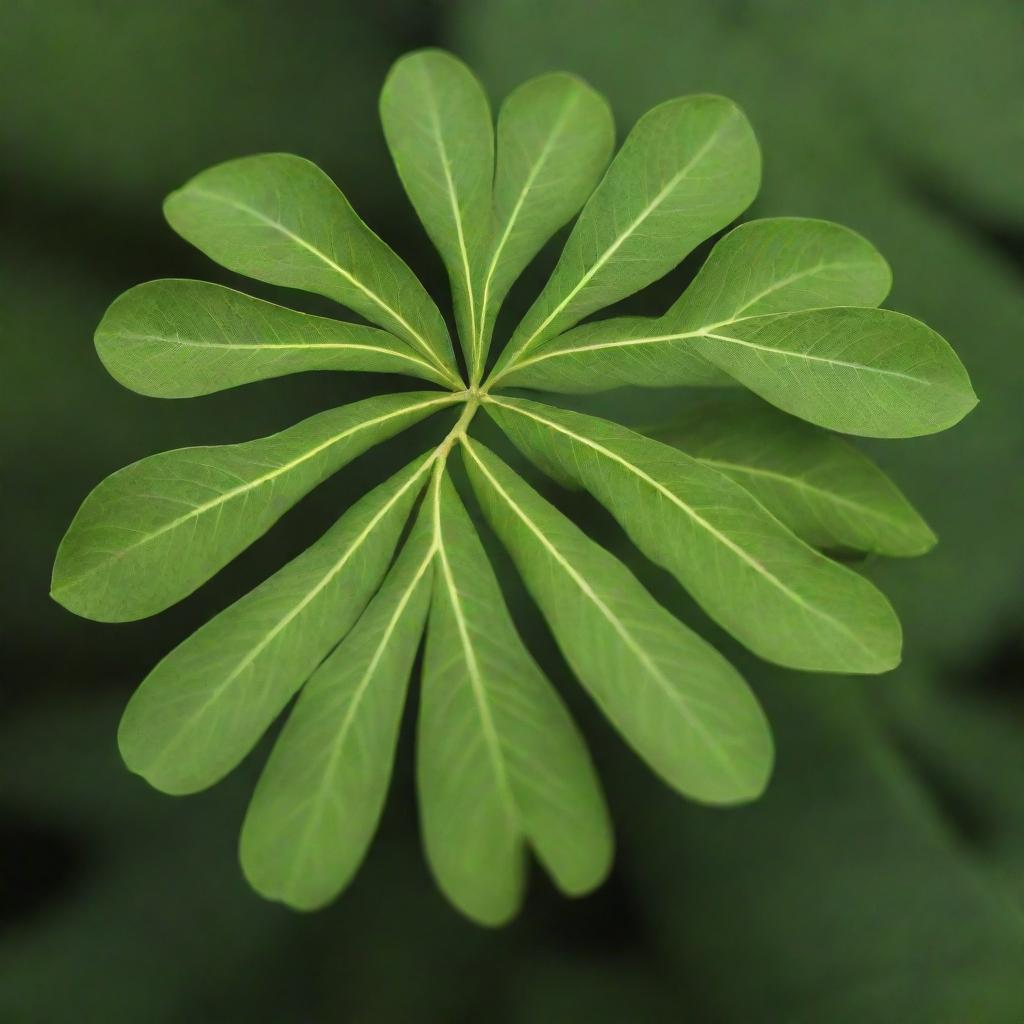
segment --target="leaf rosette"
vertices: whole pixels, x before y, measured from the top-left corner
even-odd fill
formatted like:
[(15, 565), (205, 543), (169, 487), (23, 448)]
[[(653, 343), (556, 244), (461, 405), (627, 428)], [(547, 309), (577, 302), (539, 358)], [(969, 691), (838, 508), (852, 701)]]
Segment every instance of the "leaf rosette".
[[(232, 771), (294, 699), (258, 784), (241, 831), (241, 865), (257, 891), (297, 908), (314, 909), (338, 896), (362, 863), (384, 805), (411, 674), (423, 643), (416, 768), (426, 857), (444, 894), (470, 918), (492, 926), (513, 917), (522, 900), (530, 851), (567, 895), (589, 892), (607, 875), (614, 849), (609, 814), (584, 740), (514, 624), (466, 503), (472, 501), (508, 553), (572, 672), (624, 739), (666, 784), (695, 801), (724, 806), (756, 799), (768, 782), (774, 753), (768, 723), (748, 685), (717, 649), (659, 604), (627, 566), (589, 537), (472, 431), (482, 411), (529, 463), (603, 504), (643, 555), (672, 575), (715, 622), (762, 659), (812, 672), (883, 673), (900, 661), (901, 627), (885, 596), (841, 554), (920, 555), (935, 542), (928, 526), (884, 473), (840, 434), (897, 439), (950, 428), (976, 404), (967, 375), (949, 345), (921, 322), (880, 307), (891, 285), (888, 265), (868, 241), (841, 225), (799, 217), (750, 220), (723, 235), (684, 294), (661, 317), (588, 318), (658, 280), (747, 209), (759, 188), (760, 152), (748, 120), (730, 100), (705, 94), (666, 101), (639, 120), (615, 155), (613, 120), (606, 101), (576, 76), (550, 73), (523, 84), (503, 102), (495, 126), (480, 82), (452, 55), (429, 49), (400, 58), (385, 81), (379, 110), (400, 180), (450, 275), (460, 360), (442, 313), (406, 263), (361, 220), (332, 181), (312, 163), (283, 153), (240, 158), (202, 172), (166, 199), (166, 218), (178, 233), (224, 267), (262, 282), (324, 295), (360, 315), (363, 324), (303, 313), (211, 283), (165, 279), (136, 286), (113, 302), (95, 333), (99, 357), (119, 383), (148, 396), (184, 399), (291, 373), (316, 370), (409, 374), (429, 387), (330, 409), (264, 439), (155, 454), (113, 474), (88, 495), (57, 552), (52, 595), (75, 613), (110, 623), (150, 616), (183, 599), (250, 545), (310, 490), (382, 441), (445, 409), (458, 416), (435, 446), (356, 501), (314, 545), (185, 639), (145, 679), (125, 709), (118, 740), (127, 765), (165, 793), (197, 793)], [(709, 400), (646, 433), (523, 396), (522, 390), (581, 394), (623, 386), (715, 388)], [(551, 277), (494, 359), (490, 352), (499, 310), (511, 286), (552, 235), (576, 218)], [(460, 494), (450, 471), (458, 458), (468, 484)]]

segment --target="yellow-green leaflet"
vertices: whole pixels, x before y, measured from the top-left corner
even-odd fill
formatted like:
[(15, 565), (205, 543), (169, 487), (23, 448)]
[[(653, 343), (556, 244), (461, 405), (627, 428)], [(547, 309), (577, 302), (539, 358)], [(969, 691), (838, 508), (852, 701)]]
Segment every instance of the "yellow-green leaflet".
[(364, 224), (332, 180), (311, 162), (288, 154), (263, 154), (229, 161), (200, 173), (167, 198), (164, 209), (168, 222), (180, 235), (227, 268), (268, 283), (300, 289), (328, 296), (403, 339), (439, 368), (453, 384), (456, 380), (451, 344), (441, 313), (406, 264)]
[(548, 342), (522, 360), (507, 377), (508, 384), (577, 392), (601, 390), (626, 384), (659, 387), (685, 385), (728, 385), (736, 382), (701, 353), (699, 334), (759, 315), (841, 305), (876, 306), (883, 301), (891, 285), (890, 268), (871, 243), (846, 227), (826, 221), (803, 218), (771, 218), (747, 222), (731, 230), (717, 243), (690, 286), (662, 317), (615, 317), (581, 325)]
[(320, 370), (402, 373), (444, 385), (446, 377), (428, 358), (397, 337), (379, 329), (301, 313), (219, 285), (191, 280), (157, 280), (136, 286), (119, 297), (107, 311), (95, 334), (97, 351), (108, 372), (122, 384), (141, 394), (166, 398), (193, 397), (292, 373)]
[(463, 353), (470, 368), (471, 377), (479, 381), (483, 352), (479, 321), (479, 298), (475, 270), (489, 237), (494, 166), (494, 135), (489, 103), (477, 79), (463, 63), (441, 50), (422, 50), (401, 58), (392, 68), (383, 87), (380, 100), (381, 119), (388, 145), (405, 190), (448, 270)]
[(428, 609), (434, 561), (432, 526), (428, 513), (421, 512), (417, 525), (378, 592), (351, 631), (306, 684), (264, 768), (245, 819), (240, 848), (243, 868), (252, 885), (266, 896), (301, 909), (313, 909), (330, 901), (346, 886), (358, 868), (373, 837), (386, 797), (409, 676), (420, 641)]
[(508, 290), (545, 242), (577, 213), (595, 187), (609, 161), (614, 144), (614, 120), (606, 101), (584, 82), (572, 75), (553, 73), (532, 78), (511, 93), (499, 111), (497, 130), (497, 159), (494, 192), (493, 225), (479, 275), (479, 335), (486, 356), (497, 313)]
[(531, 847), (559, 887), (572, 895), (587, 891), (601, 882), (609, 867), (613, 849), (607, 812), (583, 742), (557, 695), (521, 641), (505, 607), (497, 581), (470, 520), (449, 480), (438, 477), (430, 494), (436, 554), (434, 592), (428, 628), (417, 743), (417, 768), (427, 860), (441, 888), (464, 913), (484, 924), (501, 924), (517, 911), (524, 891), (527, 846)]
[(659, 440), (676, 446), (702, 463), (734, 479), (807, 543), (826, 549), (847, 549), (900, 557), (922, 555), (934, 545), (936, 536), (892, 481), (879, 468), (848, 441), (782, 413), (748, 395), (703, 404), (652, 434)]
[(593, 494), (618, 520), (641, 551), (675, 575), (714, 619), (761, 657), (793, 668), (839, 672), (883, 672), (899, 663), (902, 634), (895, 614), (883, 595), (864, 578), (807, 547), (736, 482), (674, 449), (607, 421), (519, 400), (495, 399), (486, 408), (525, 455), (544, 465), (550, 462)]
[(60, 546), (53, 572), (52, 595), (69, 609), (101, 621), (128, 621), (156, 613), (188, 595), (265, 532), (302, 496), (364, 451), (454, 401), (453, 395), (411, 393), (373, 398), (319, 414), (268, 438), (238, 444), (182, 449), (148, 457), (111, 475), (92, 491), (79, 510)]
[(489, 521), (508, 548), (572, 668), (605, 713), (648, 764), (670, 784), (689, 797), (709, 803), (731, 803), (754, 799), (765, 787), (772, 763), (772, 742), (763, 713), (741, 677), (720, 654), (661, 607), (622, 564), (587, 537), (487, 449), (476, 441), (465, 443), (467, 469)]
[(329, 651), (348, 632), (386, 572), (411, 507), (428, 478), (431, 460), (421, 459), (360, 499), (320, 540), (248, 594), (217, 615), (168, 654), (145, 679), (128, 704), (119, 731), (119, 746), (127, 765), (164, 792), (183, 793), (199, 791), (217, 781), (241, 760)]
[(581, 214), (549, 282), (518, 327), (497, 364), (499, 370), (588, 315), (644, 287), (677, 265), (694, 247), (737, 216), (754, 199), (760, 179), (760, 154), (751, 129), (742, 112), (730, 101), (718, 96), (696, 96), (667, 101), (647, 113), (635, 126)]

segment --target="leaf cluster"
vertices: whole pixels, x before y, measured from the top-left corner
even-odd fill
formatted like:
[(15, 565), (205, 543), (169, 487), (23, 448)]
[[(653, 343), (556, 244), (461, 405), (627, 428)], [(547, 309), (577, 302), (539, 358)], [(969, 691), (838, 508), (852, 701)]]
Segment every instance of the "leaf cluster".
[[(433, 389), (380, 396), (315, 415), (268, 438), (160, 453), (112, 474), (87, 497), (57, 552), (52, 594), (71, 611), (101, 621), (128, 621), (157, 613), (187, 596), (262, 535), (312, 488), (376, 445), (437, 412), (457, 417), (435, 446), (360, 499), (312, 546), (181, 643), (147, 676), (125, 710), (118, 740), (127, 765), (165, 793), (197, 793), (232, 771), (297, 695), (258, 784), (241, 833), (242, 869), (259, 892), (301, 909), (321, 907), (346, 887), (366, 854), (384, 803), (411, 672), (425, 635), (417, 739), (417, 773), (426, 857), (442, 890), (460, 910), (485, 925), (506, 922), (520, 906), (530, 850), (565, 893), (585, 893), (605, 877), (614, 851), (609, 816), (583, 738), (514, 626), (493, 569), (449, 470), (460, 459), (477, 506), (510, 555), (573, 673), (630, 746), (670, 786), (693, 800), (722, 805), (754, 800), (767, 784), (773, 757), (769, 725), (747, 683), (718, 651), (658, 603), (623, 563), (592, 540), (470, 430), (482, 411), (539, 470), (596, 498), (646, 557), (669, 572), (719, 625), (762, 659), (808, 672), (881, 673), (899, 663), (901, 627), (888, 601), (865, 577), (830, 554), (919, 555), (935, 543), (932, 531), (882, 471), (836, 433), (894, 439), (953, 426), (976, 402), (966, 373), (946, 341), (917, 320), (879, 307), (890, 289), (889, 267), (868, 241), (838, 224), (790, 217), (749, 221), (722, 237), (685, 293), (660, 317), (587, 318), (651, 284), (744, 212), (760, 185), (760, 153), (749, 122), (730, 100), (705, 94), (666, 101), (639, 119), (614, 157), (614, 127), (607, 103), (578, 77), (550, 73), (524, 83), (502, 103), (495, 128), (484, 89), (453, 56), (431, 49), (400, 58), (385, 81), (379, 109), (401, 183), (449, 272), (460, 359), (440, 310), (406, 264), (359, 217), (332, 181), (309, 161), (279, 153), (237, 159), (200, 173), (165, 201), (170, 226), (222, 266), (260, 281), (323, 295), (356, 312), (364, 324), (311, 316), (205, 281), (159, 280), (135, 287), (113, 302), (95, 334), (100, 359), (117, 380), (141, 394), (180, 399), (305, 370), (407, 373)], [(648, 434), (521, 396), (515, 389), (580, 394), (623, 386), (733, 389)], [(542, 246), (576, 217), (552, 276), (493, 360), (496, 318), (508, 291)]]

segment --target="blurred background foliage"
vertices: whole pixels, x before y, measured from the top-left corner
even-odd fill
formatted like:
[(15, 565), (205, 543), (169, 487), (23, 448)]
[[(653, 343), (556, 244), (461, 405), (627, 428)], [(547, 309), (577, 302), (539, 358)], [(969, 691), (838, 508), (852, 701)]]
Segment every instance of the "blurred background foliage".
[[(4, 571), (0, 579), (4, 653), (0, 766), (0, 1022), (511, 1022), (692, 1021), (704, 1024), (1020, 1024), (1024, 1019), (1024, 529), (1024, 189), (1024, 12), (1017, 1), (723, 0), (468, 0), (443, 4), (170, 0), (0, 0), (0, 302)], [(937, 528), (941, 546), (920, 561), (863, 566), (891, 594), (906, 627), (905, 665), (881, 679), (827, 678), (775, 671), (730, 648), (765, 704), (778, 735), (778, 771), (766, 799), (742, 811), (705, 810), (674, 797), (642, 768), (579, 695), (520, 590), (508, 588), (517, 621), (580, 717), (605, 781), (618, 830), (618, 866), (606, 887), (582, 902), (563, 901), (538, 876), (521, 919), (497, 933), (460, 920), (435, 892), (418, 849), (409, 722), (381, 835), (353, 889), (325, 913), (299, 917), (249, 893), (235, 862), (235, 836), (266, 745), (214, 791), (181, 801), (156, 794), (120, 766), (114, 742), (120, 708), (147, 668), (184, 635), (298, 551), (391, 464), (424, 446), (432, 428), (389, 444), (384, 462), (357, 463), (304, 502), (218, 580), (155, 620), (117, 627), (79, 622), (47, 599), (49, 569), (58, 539), (87, 489), (122, 464), (163, 448), (247, 439), (395, 382), (314, 374), (181, 403), (134, 397), (107, 378), (93, 352), (90, 333), (113, 296), (138, 281), (165, 275), (241, 283), (181, 243), (161, 220), (160, 199), (188, 176), (216, 161), (256, 151), (295, 151), (323, 165), (366, 218), (444, 298), (444, 276), (391, 171), (376, 116), (376, 94), (392, 59), (427, 43), (451, 47), (477, 68), (495, 101), (526, 76), (558, 67), (580, 73), (611, 98), (622, 134), (647, 106), (685, 92), (724, 92), (745, 107), (765, 149), (765, 185), (752, 214), (831, 217), (867, 234), (894, 265), (892, 306), (923, 318), (951, 341), (971, 371), (982, 405), (949, 435), (868, 446)], [(725, 644), (664, 577), (643, 566), (601, 513), (578, 496), (558, 496), (647, 578), (660, 599)], [(666, 415), (690, 396), (618, 392), (586, 403), (626, 422)], [(657, 314), (675, 297), (696, 264), (692, 260), (627, 306)], [(552, 247), (511, 297), (520, 310), (558, 251)], [(316, 298), (288, 295), (293, 304), (324, 312)]]

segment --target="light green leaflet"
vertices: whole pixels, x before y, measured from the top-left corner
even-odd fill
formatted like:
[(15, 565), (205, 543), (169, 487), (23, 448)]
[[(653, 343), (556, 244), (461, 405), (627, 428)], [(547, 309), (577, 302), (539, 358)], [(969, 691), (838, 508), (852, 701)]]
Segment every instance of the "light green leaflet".
[[(714, 648), (660, 605), (631, 572), (469, 434), (482, 407), (529, 459), (561, 485), (585, 489), (608, 509), (642, 553), (675, 577), (715, 621), (761, 657), (801, 670), (882, 673), (900, 661), (901, 627), (886, 599), (865, 577), (822, 554), (823, 549), (910, 556), (935, 543), (930, 528), (878, 467), (824, 428), (893, 438), (937, 431), (957, 421), (975, 402), (966, 373), (945, 341), (921, 323), (878, 307), (890, 289), (890, 268), (869, 242), (849, 229), (823, 221), (780, 217), (743, 224), (722, 237), (691, 284), (663, 316), (583, 320), (660, 278), (748, 207), (760, 181), (760, 151), (745, 117), (728, 99), (703, 95), (668, 100), (640, 119), (609, 166), (615, 131), (607, 102), (574, 75), (551, 73), (526, 81), (501, 104), (496, 133), (482, 86), (455, 56), (428, 49), (399, 59), (382, 89), (380, 116), (404, 188), (449, 272), (465, 373), (459, 369), (442, 315), (407, 265), (361, 221), (329, 177), (307, 161), (280, 153), (242, 158), (203, 171), (166, 200), (167, 219), (181, 235), (233, 272), (331, 297), (374, 326), (301, 313), (212, 283), (171, 279), (140, 285), (114, 301), (96, 332), (97, 352), (115, 379), (143, 394), (182, 399), (304, 370), (400, 372), (445, 390), (384, 395), (319, 414), (266, 439), (159, 453), (115, 473), (88, 495), (57, 551), (52, 594), (76, 614), (116, 622), (154, 614), (191, 593), (265, 532), (309, 490), (371, 447), (436, 412), (459, 406), (459, 416), (433, 448), (362, 498), (314, 545), (182, 642), (150, 673), (127, 707), (118, 738), (127, 765), (167, 793), (195, 793), (231, 772), (295, 697), (249, 808), (239, 850), (245, 874), (259, 893), (301, 910), (324, 906), (350, 882), (366, 854), (385, 802), (409, 680), (426, 632), (417, 727), (417, 779), (424, 848), (437, 883), (455, 906), (479, 924), (502, 924), (521, 906), (531, 853), (566, 894), (587, 893), (607, 875), (614, 850), (608, 812), (584, 742), (514, 625), (484, 547), (448, 473), (457, 449), (482, 512), (509, 553), (568, 665), (614, 727), (660, 777), (688, 798), (721, 806), (755, 799), (767, 785), (774, 755), (768, 722), (741, 676)], [(578, 394), (623, 386), (727, 386), (729, 394), (665, 425), (661, 443), (608, 421), (502, 394), (508, 386)], [(489, 349), (504, 298), (532, 258), (581, 209), (553, 274), (487, 375)]]
[(676, 577), (715, 620), (761, 657), (793, 668), (841, 672), (882, 672), (899, 662), (901, 635), (898, 620), (884, 596), (861, 576), (819, 554), (798, 539), (734, 481), (671, 448), (607, 421), (519, 400), (493, 399), (485, 407), (520, 449), (543, 466), (552, 462), (595, 496), (615, 516), (641, 551)]
[(243, 758), (332, 647), (348, 632), (385, 574), (410, 509), (426, 481), (432, 460), (420, 460), (359, 500), (317, 543), (190, 636), (157, 665), (130, 700), (119, 729), (119, 745), (126, 764), (160, 790), (175, 794), (196, 792), (215, 783)]
[(668, 101), (648, 112), (634, 127), (580, 216), (550, 281), (519, 325), (497, 365), (499, 370), (588, 315), (644, 287), (673, 268), (696, 246), (743, 211), (756, 194), (760, 178), (760, 155), (753, 133), (743, 114), (729, 100), (714, 96), (697, 96)]
[(496, 177), (494, 187), (494, 224), (483, 270), (480, 289), (478, 337), (482, 338), (484, 359), (500, 304), (514, 282), (549, 238), (575, 215), (593, 190), (609, 162), (614, 144), (614, 121), (606, 101), (581, 80), (571, 75), (552, 73), (531, 79), (512, 92), (502, 105), (498, 118)]
[(427, 358), (387, 331), (293, 311), (213, 283), (187, 280), (157, 280), (129, 289), (111, 305), (96, 331), (96, 349), (107, 370), (119, 382), (137, 392), (156, 397), (179, 398), (203, 395), (251, 382), (310, 370), (340, 370), (402, 373), (444, 384), (445, 376)]
[(622, 317), (584, 324), (550, 341), (521, 361), (506, 379), (508, 384), (577, 392), (601, 390), (625, 384), (653, 386), (732, 384), (731, 378), (703, 356), (694, 338), (702, 332), (757, 315), (839, 305), (878, 306), (891, 287), (891, 274), (885, 261), (869, 242), (851, 230), (831, 222), (800, 218), (773, 218), (748, 222), (730, 231), (715, 246), (691, 285), (664, 316), (656, 318)]
[(479, 380), (483, 357), (474, 271), (489, 234), (494, 162), (494, 136), (489, 103), (477, 79), (464, 64), (441, 50), (424, 50), (402, 57), (391, 69), (383, 87), (380, 102), (381, 119), (391, 154), (408, 196), (448, 269), (460, 335), (472, 380)]
[(886, 310), (844, 307), (760, 316), (703, 334), (699, 344), (702, 354), (756, 394), (780, 408), (810, 422), (842, 432), (875, 437), (911, 437), (945, 430), (960, 420), (978, 403), (965, 370), (948, 344), (932, 330), (912, 317)]
[(303, 495), (365, 450), (457, 400), (456, 395), (413, 393), (373, 398), (319, 414), (268, 438), (238, 444), (180, 449), (145, 458), (111, 475), (93, 490), (79, 510), (59, 549), (53, 575), (52, 595), (68, 609), (101, 621), (128, 621), (156, 613), (188, 595), (264, 533)]
[(521, 902), (525, 876), (525, 845), (531, 846), (560, 889), (569, 894), (585, 893), (601, 882), (610, 865), (612, 845), (607, 814), (585, 747), (561, 702), (522, 643), (512, 623), (485, 552), (449, 479), (438, 476), (431, 491), (436, 565), (423, 675), (417, 754), (424, 840), (429, 863), (443, 891), (473, 919), (496, 926), (512, 916)]
[(772, 513), (809, 544), (822, 548), (850, 549), (892, 556), (917, 556), (932, 548), (937, 538), (891, 480), (875, 464), (846, 441), (779, 412), (754, 399), (735, 398), (701, 405), (653, 434), (657, 439), (677, 446), (703, 464), (724, 473), (749, 490)]
[(264, 895), (300, 909), (314, 909), (331, 901), (353, 877), (366, 853), (378, 823), (388, 787), (407, 686), (427, 615), (434, 560), (432, 525), (429, 515), (421, 512), (417, 526), (385, 582), (352, 631), (309, 680), (276, 743), (257, 786), (243, 826), (240, 851), (243, 868), (251, 884)]
[(405, 263), (364, 224), (332, 181), (314, 163), (286, 154), (265, 154), (230, 161), (203, 171), (167, 198), (164, 209), (168, 222), (180, 235), (226, 268), (268, 283), (301, 289), (330, 297), (403, 339), (441, 370), (454, 385), (456, 379), (450, 341), (440, 312)]
[(572, 668), (613, 723), (654, 770), (683, 794), (708, 803), (729, 803), (754, 799), (766, 785), (772, 762), (772, 741), (762, 711), (739, 675), (721, 655), (659, 605), (621, 563), (586, 536), (482, 445), (465, 441), (466, 464), (477, 495), (493, 528), (504, 542)]

